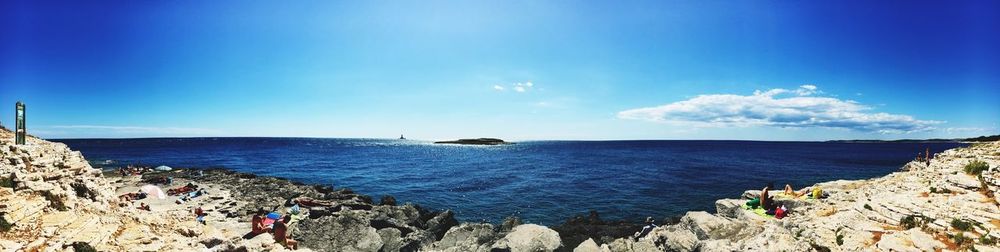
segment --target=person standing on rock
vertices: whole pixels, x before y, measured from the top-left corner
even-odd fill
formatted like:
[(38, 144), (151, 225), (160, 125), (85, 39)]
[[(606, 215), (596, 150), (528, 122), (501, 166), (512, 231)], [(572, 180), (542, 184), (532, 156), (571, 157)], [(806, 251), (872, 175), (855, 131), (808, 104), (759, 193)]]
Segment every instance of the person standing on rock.
[(930, 161), (931, 157), (929, 151), (929, 146), (925, 151), (925, 157), (926, 165), (928, 166), (930, 165)]

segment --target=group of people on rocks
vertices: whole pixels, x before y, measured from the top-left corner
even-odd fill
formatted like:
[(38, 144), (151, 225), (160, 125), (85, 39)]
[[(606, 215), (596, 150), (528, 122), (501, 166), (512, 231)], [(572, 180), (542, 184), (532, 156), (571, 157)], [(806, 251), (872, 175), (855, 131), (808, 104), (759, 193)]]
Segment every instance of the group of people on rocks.
[(118, 170), (119, 174), (123, 177), (130, 176), (138, 176), (144, 173), (146, 173), (152, 171), (152, 167), (138, 166), (129, 165), (125, 167), (120, 167)]
[[(136, 192), (126, 193), (118, 196), (119, 201), (118, 203), (119, 207), (127, 207), (131, 206), (133, 201), (138, 200), (144, 199), (147, 197), (147, 193), (143, 192), (140, 190)], [(144, 203), (145, 202), (140, 202), (140, 206), (137, 209), (149, 211), (149, 206)]]
[[(291, 249), (296, 249), (299, 243), (292, 238), (292, 231), (296, 229), (298, 219), (294, 217), (300, 213), (300, 207), (297, 200), (292, 200), (293, 206), (289, 208), (288, 214), (280, 215), (276, 213), (268, 214), (263, 208), (259, 208), (253, 216), (251, 222), (251, 231), (242, 238), (249, 239), (264, 233), (271, 233), (276, 243), (280, 244), (285, 247)], [(276, 215), (273, 219), (270, 215)]]
[[(764, 214), (772, 216), (777, 219), (781, 219), (787, 216), (790, 209), (785, 205), (780, 203), (776, 203), (773, 196), (770, 195), (770, 190), (774, 188), (773, 183), (768, 183), (761, 191), (760, 195), (746, 202), (746, 205), (752, 209), (760, 208), (765, 210)], [(803, 188), (797, 191), (793, 189), (791, 185), (786, 184), (783, 191), (781, 192), (782, 196), (794, 199), (799, 199), (805, 196), (814, 199), (818, 199), (823, 197), (822, 189), (818, 186)], [(644, 225), (641, 230), (634, 234), (633, 238), (638, 239), (644, 237), (650, 233), (653, 229), (657, 227), (652, 217), (647, 217)]]
[(931, 159), (932, 159), (937, 155), (935, 154), (931, 154), (928, 147), (927, 149), (926, 147), (925, 152), (918, 152), (915, 160), (919, 162), (925, 162), (925, 163), (928, 167), (930, 164)]
[[(746, 205), (753, 209), (760, 208), (765, 210), (765, 214), (775, 217), (777, 220), (786, 217), (790, 209), (784, 204), (775, 202), (774, 197), (770, 195), (770, 191), (773, 187), (773, 183), (768, 183), (761, 191), (759, 196), (746, 202)], [(798, 191), (794, 190), (790, 185), (786, 184), (782, 193), (784, 196), (794, 199), (798, 199), (808, 195), (809, 198), (816, 199), (823, 197), (822, 189), (818, 186), (804, 188)]]

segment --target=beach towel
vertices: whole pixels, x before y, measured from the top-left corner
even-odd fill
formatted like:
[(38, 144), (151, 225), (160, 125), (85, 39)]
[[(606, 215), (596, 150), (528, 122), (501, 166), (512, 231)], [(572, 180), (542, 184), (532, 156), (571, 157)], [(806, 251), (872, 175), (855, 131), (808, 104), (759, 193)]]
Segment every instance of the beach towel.
[(272, 212), (266, 215), (267, 220), (268, 219), (273, 219), (275, 220), (280, 218), (281, 216), (281, 214), (276, 212)]
[(774, 216), (768, 215), (766, 214), (766, 210), (765, 210), (762, 208), (750, 208), (749, 206), (744, 205), (742, 208), (751, 212), (752, 212), (757, 215), (766, 218), (774, 218)]

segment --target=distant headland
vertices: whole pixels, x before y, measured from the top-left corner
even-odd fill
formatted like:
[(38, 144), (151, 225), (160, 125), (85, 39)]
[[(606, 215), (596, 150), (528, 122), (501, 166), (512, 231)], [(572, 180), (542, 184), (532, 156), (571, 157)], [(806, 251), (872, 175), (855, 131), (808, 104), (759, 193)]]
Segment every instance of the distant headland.
[(463, 139), (448, 141), (438, 141), (433, 143), (438, 144), (452, 144), (473, 145), (493, 145), (514, 144), (510, 142), (505, 142), (504, 140), (495, 138), (477, 138), (475, 139)]
[(845, 143), (930, 143), (953, 142), (981, 142), (1000, 141), (1000, 135), (995, 135), (991, 136), (982, 136), (971, 138), (940, 139), (910, 139), (888, 140), (832, 140), (826, 142)]

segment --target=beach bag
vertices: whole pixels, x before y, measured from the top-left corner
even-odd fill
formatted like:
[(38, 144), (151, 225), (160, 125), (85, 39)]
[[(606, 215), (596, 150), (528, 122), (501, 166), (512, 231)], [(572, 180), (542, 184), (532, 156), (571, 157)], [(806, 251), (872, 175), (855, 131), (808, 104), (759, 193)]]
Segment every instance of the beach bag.
[(822, 189), (818, 186), (814, 186), (812, 192), (812, 198), (815, 199), (819, 199), (822, 195)]
[(760, 199), (759, 197), (750, 200), (746, 202), (746, 205), (753, 209), (757, 208), (760, 204)]

